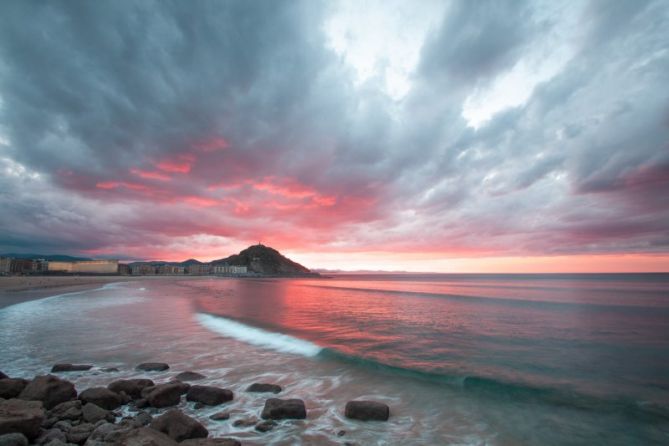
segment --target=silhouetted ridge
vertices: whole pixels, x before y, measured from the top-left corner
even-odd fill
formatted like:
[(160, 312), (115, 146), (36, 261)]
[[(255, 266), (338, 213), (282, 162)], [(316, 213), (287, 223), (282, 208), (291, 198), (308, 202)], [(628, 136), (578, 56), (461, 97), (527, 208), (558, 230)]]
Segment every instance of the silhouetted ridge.
[(311, 274), (310, 270), (302, 265), (291, 260), (281, 254), (275, 249), (260, 244), (251, 246), (245, 249), (238, 254), (230, 256), (226, 258), (212, 261), (212, 265), (225, 264), (236, 266), (246, 266), (250, 272), (253, 272), (266, 275), (290, 275)]

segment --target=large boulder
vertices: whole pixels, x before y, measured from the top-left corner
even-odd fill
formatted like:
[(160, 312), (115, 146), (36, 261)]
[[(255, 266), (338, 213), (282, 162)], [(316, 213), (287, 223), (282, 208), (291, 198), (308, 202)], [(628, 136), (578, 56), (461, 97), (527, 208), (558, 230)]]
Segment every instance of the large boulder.
[(104, 409), (113, 410), (122, 405), (123, 401), (122, 397), (118, 394), (104, 387), (95, 387), (84, 390), (79, 396), (79, 399), (85, 403), (92, 403)]
[(122, 436), (135, 428), (133, 426), (121, 425), (106, 422), (102, 422), (95, 425), (97, 426), (88, 438), (85, 444), (87, 446), (117, 446)]
[(276, 394), (281, 392), (282, 390), (281, 386), (275, 384), (265, 383), (252, 383), (246, 390), (247, 392), (268, 393), (274, 393)]
[(306, 409), (303, 401), (299, 399), (285, 399), (271, 398), (266, 401), (261, 416), (264, 419), (306, 419)]
[(241, 446), (240, 442), (234, 439), (230, 438), (205, 438), (201, 439), (188, 439), (178, 444), (181, 446)]
[(0, 446), (28, 446), (28, 440), (23, 434), (19, 433), (11, 433), (9, 434), (0, 435)]
[(208, 435), (208, 430), (198, 421), (184, 414), (177, 409), (173, 409), (156, 418), (151, 422), (150, 427), (151, 428), (164, 433), (178, 442), (189, 439), (196, 438), (206, 438)]
[(193, 401), (212, 406), (218, 405), (233, 400), (233, 394), (231, 390), (210, 386), (192, 385), (188, 391), (186, 397), (187, 401)]
[(19, 396), (19, 398), (24, 400), (41, 401), (46, 409), (50, 409), (63, 402), (76, 399), (77, 393), (73, 384), (68, 381), (64, 380), (52, 375), (36, 376), (32, 381), (28, 383)]
[(136, 365), (136, 370), (143, 371), (164, 371), (169, 369), (169, 365), (165, 363), (155, 362), (148, 362), (146, 363), (142, 363), (137, 366)]
[(347, 418), (365, 421), (387, 421), (390, 413), (389, 406), (383, 403), (372, 401), (349, 401), (345, 407), (345, 415)]
[(108, 389), (116, 393), (121, 394), (119, 393), (124, 392), (133, 399), (137, 399), (141, 397), (141, 392), (144, 388), (151, 387), (155, 385), (153, 381), (149, 379), (143, 379), (132, 379), (118, 380), (111, 383), (107, 386)]
[(201, 380), (206, 378), (206, 376), (199, 373), (190, 371), (186, 371), (178, 374), (175, 377), (175, 379), (183, 382), (188, 381), (194, 381)]
[(39, 445), (44, 445), (49, 443), (55, 440), (65, 443), (68, 441), (64, 432), (56, 428), (54, 428), (47, 430), (43, 431), (41, 435), (34, 442)]
[(167, 383), (145, 388), (142, 392), (142, 396), (147, 399), (148, 403), (153, 407), (160, 408), (171, 406), (179, 404), (182, 395), (185, 391), (184, 386), (178, 382), (174, 382), (172, 383)]
[(92, 365), (78, 364), (63, 363), (59, 363), (52, 366), (51, 373), (63, 372), (80, 371), (85, 371), (89, 370), (93, 367)]
[(0, 400), (0, 435), (11, 433), (20, 433), (24, 435), (29, 439), (33, 439), (39, 436), (42, 422), (43, 422), (45, 415), (42, 403), (38, 401), (28, 401), (17, 399), (11, 399), (7, 400)]
[(82, 416), (82, 402), (78, 400), (73, 400), (62, 403), (58, 405), (52, 409), (47, 413), (47, 418), (50, 419), (54, 418), (58, 421), (67, 420), (79, 420)]
[(0, 398), (9, 399), (18, 397), (25, 387), (30, 382), (24, 379), (17, 378), (13, 379), (9, 378), (0, 379)]

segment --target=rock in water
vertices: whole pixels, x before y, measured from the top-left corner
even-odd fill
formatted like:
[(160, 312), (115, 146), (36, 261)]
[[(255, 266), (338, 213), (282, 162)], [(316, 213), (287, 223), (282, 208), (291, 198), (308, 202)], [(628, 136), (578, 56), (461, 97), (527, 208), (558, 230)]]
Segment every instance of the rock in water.
[(151, 428), (164, 433), (178, 442), (189, 439), (196, 438), (206, 438), (208, 435), (208, 430), (200, 423), (196, 420), (184, 414), (180, 411), (176, 409), (172, 409), (164, 414), (156, 418), (151, 422), (150, 427)]
[(118, 394), (124, 392), (133, 399), (137, 399), (141, 397), (141, 391), (145, 388), (150, 387), (155, 385), (153, 381), (149, 379), (129, 379), (125, 380), (118, 380), (111, 383), (107, 386), (108, 389)]
[(186, 440), (180, 443), (179, 442), (179, 446), (241, 446), (240, 442), (234, 439), (230, 438), (206, 438), (204, 439), (194, 439)]
[(0, 400), (0, 435), (11, 433), (20, 433), (24, 435), (29, 439), (33, 439), (39, 436), (42, 422), (43, 422), (45, 415), (42, 403), (38, 401), (28, 401), (17, 399), (11, 399), (7, 400)]
[(123, 401), (120, 395), (104, 387), (94, 387), (85, 390), (79, 395), (79, 399), (85, 403), (92, 403), (104, 409), (113, 410), (121, 406)]
[(201, 380), (206, 378), (207, 377), (199, 373), (190, 371), (186, 371), (186, 372), (179, 373), (179, 374), (175, 376), (175, 379), (183, 382), (186, 381), (192, 381)]
[(169, 369), (169, 365), (165, 363), (155, 362), (149, 362), (147, 363), (143, 363), (139, 364), (136, 368), (136, 370), (145, 371), (164, 371)]
[(28, 383), (29, 381), (22, 379), (16, 379), (7, 378), (3, 379), (0, 379), (0, 398), (10, 399), (15, 398), (21, 393)]
[(299, 399), (285, 399), (271, 398), (266, 401), (261, 416), (264, 419), (306, 419), (306, 409), (303, 401)]
[(144, 428), (134, 429), (121, 435), (118, 442), (113, 443), (114, 445), (123, 446), (178, 446), (178, 443), (165, 434), (150, 428)]
[(267, 420), (257, 424), (255, 427), (255, 430), (262, 433), (267, 432), (273, 429), (277, 424), (275, 421), (271, 420)]
[(19, 433), (11, 433), (9, 434), (0, 435), (0, 446), (28, 446), (28, 440), (23, 434)]
[(61, 372), (81, 371), (85, 371), (89, 370), (94, 366), (90, 365), (81, 364), (59, 363), (61, 364), (56, 364), (52, 367), (51, 371), (52, 373)]
[(173, 383), (162, 384), (143, 389), (142, 396), (145, 397), (150, 405), (157, 408), (161, 408), (180, 404), (181, 396), (184, 392), (184, 388), (182, 383), (175, 382)]
[(274, 393), (276, 394), (281, 392), (282, 390), (281, 386), (275, 384), (265, 383), (253, 383), (247, 388), (247, 392), (270, 393)]
[(52, 375), (36, 376), (31, 382), (29, 382), (19, 396), (20, 399), (26, 400), (41, 401), (46, 409), (50, 409), (63, 402), (76, 399), (77, 393), (73, 384), (68, 381), (64, 380)]
[(222, 411), (224, 412), (218, 412), (208, 417), (212, 420), (220, 421), (224, 420), (228, 420), (230, 417), (230, 413), (226, 411)]
[(383, 403), (372, 401), (350, 401), (346, 404), (345, 411), (345, 417), (365, 421), (387, 421), (389, 417), (389, 406)]
[(205, 386), (195, 385), (190, 387), (186, 397), (188, 401), (194, 401), (213, 406), (218, 405), (233, 399), (233, 395), (232, 391), (211, 386)]

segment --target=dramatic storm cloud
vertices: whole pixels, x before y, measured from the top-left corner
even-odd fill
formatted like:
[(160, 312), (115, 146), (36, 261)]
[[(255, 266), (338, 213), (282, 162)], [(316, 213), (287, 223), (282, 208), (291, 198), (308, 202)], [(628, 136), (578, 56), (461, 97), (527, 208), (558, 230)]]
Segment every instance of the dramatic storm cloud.
[(58, 252), (122, 258), (209, 259), (226, 255), (258, 240), (287, 252), (311, 266), (454, 270), (443, 259), (513, 258), (643, 258), (652, 269), (669, 258), (669, 6), (663, 1), (570, 2), (528, 1), (426, 2), (194, 1), (36, 2), (11, 0), (0, 3), (0, 251)]

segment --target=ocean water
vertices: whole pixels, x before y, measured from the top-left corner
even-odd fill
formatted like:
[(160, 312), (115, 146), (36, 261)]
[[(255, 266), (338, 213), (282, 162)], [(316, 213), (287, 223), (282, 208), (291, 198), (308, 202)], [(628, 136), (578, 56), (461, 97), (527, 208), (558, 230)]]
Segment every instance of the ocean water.
[[(170, 371), (147, 374), (159, 382), (187, 369), (207, 375), (203, 383), (232, 388), (236, 399), (223, 407), (233, 412), (230, 421), (211, 422), (207, 417), (222, 407), (195, 410), (190, 403), (182, 403), (182, 408), (205, 423), (213, 436), (232, 436), (249, 445), (271, 444), (448, 445), (669, 445), (669, 274), (630, 274), (626, 275), (338, 275), (322, 279), (235, 279), (225, 278), (165, 279), (113, 284), (92, 291), (65, 294), (0, 309), (0, 369), (11, 375), (28, 377), (47, 372), (54, 362), (95, 363), (94, 371), (67, 374), (80, 390), (122, 377), (146, 376), (133, 370), (138, 362), (163, 361), (172, 365)], [(252, 382), (273, 382), (284, 386), (280, 397), (302, 398), (307, 406), (308, 420), (284, 421), (268, 434), (233, 426), (234, 419), (258, 417), (267, 396), (243, 391)], [(350, 399), (375, 399), (392, 407), (388, 423), (351, 421), (343, 417), (343, 406)], [(118, 367), (118, 373), (101, 373), (103, 367)]]

